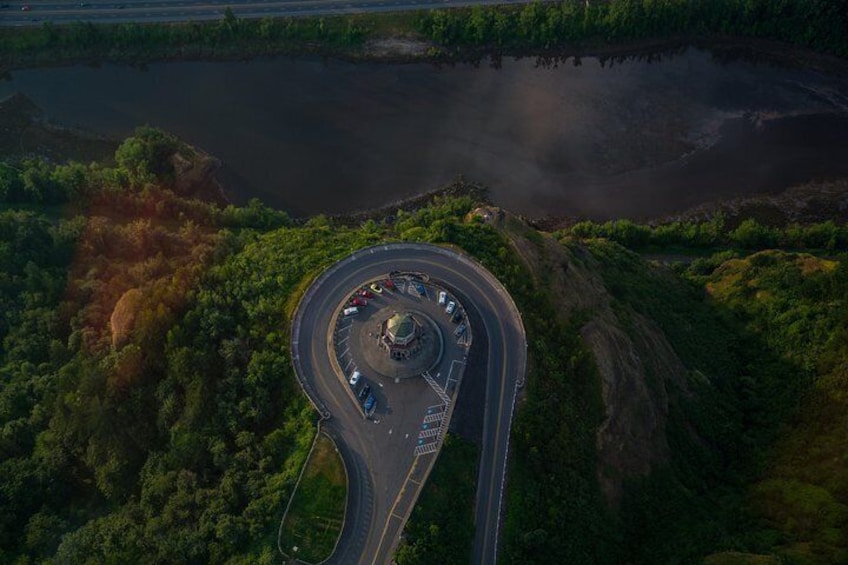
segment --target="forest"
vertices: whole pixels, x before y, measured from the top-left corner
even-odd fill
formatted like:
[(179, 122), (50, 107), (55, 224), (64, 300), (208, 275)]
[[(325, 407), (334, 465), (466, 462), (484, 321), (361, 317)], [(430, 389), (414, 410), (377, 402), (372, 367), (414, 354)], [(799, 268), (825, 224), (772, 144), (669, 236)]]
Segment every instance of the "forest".
[(597, 1), (566, 0), (552, 3), (533, 3), (520, 7), (509, 6), (490, 8), (478, 6), (462, 10), (436, 10), (424, 15), (419, 27), (425, 35), (439, 44), (497, 46), (503, 49), (518, 48), (545, 49), (594, 43), (614, 44), (632, 41), (678, 38), (742, 37), (776, 40), (842, 56), (848, 55), (848, 18), (844, 4), (838, 0), (626, 0)]
[[(296, 221), (255, 201), (242, 208), (196, 199), (181, 190), (174, 163), (197, 158), (195, 151), (167, 133), (142, 127), (117, 150), (113, 164), (52, 163), (34, 158), (0, 164), (0, 562), (275, 563), (277, 525), (315, 434), (315, 413), (297, 385), (288, 356), (289, 322), (300, 295), (323, 268), (357, 248), (383, 241), (426, 241), (457, 246), (474, 255), (504, 283), (521, 309), (530, 345), (531, 368), (515, 420), (502, 550), (505, 563), (551, 563), (566, 555), (574, 563), (769, 562), (831, 563), (848, 561), (848, 426), (845, 393), (848, 376), (848, 256), (844, 255), (845, 226), (838, 222), (780, 227), (716, 221), (660, 228), (633, 224), (584, 224), (551, 235), (522, 227), (527, 244), (543, 256), (559, 245), (577, 266), (597, 274), (625, 331), (636, 334), (638, 315), (657, 323), (687, 370), (691, 391), (671, 398), (669, 417), (670, 460), (647, 475), (626, 480), (620, 506), (609, 506), (598, 483), (596, 433), (605, 416), (596, 362), (579, 332), (594, 312), (580, 309), (561, 319), (549, 314), (563, 309), (545, 271), (534, 272), (508, 228), (484, 222), (470, 212), (480, 203), (469, 197), (437, 197), (427, 205), (355, 224), (320, 216)], [(398, 556), (405, 565), (467, 555), (472, 529), (473, 473), (453, 473), (451, 467), (475, 457), (476, 450), (457, 438), (437, 466)], [(706, 257), (669, 268), (653, 264), (632, 250), (661, 242), (703, 251)], [(435, 503), (446, 496), (452, 508), (446, 513)]]

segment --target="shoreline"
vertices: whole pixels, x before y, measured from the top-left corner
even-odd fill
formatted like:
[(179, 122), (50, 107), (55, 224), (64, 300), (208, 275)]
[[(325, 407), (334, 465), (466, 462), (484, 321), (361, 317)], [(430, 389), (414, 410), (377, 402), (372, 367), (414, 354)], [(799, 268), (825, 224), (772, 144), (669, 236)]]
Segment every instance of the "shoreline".
[[(433, 199), (441, 197), (453, 197), (470, 196), (478, 203), (491, 204), (488, 195), (488, 188), (481, 184), (467, 181), (460, 177), (456, 180), (442, 186), (432, 189), (420, 194), (397, 200), (375, 208), (359, 210), (346, 214), (325, 214), (328, 220), (338, 225), (357, 226), (369, 220), (380, 220), (384, 219), (393, 221), (398, 210), (413, 212), (428, 205)], [(305, 216), (293, 218), (296, 223), (300, 224), (305, 223), (312, 218), (323, 215), (319, 213), (311, 216)]]
[[(370, 38), (362, 45), (328, 49), (326, 45), (314, 42), (302, 42), (297, 50), (269, 50), (265, 51), (202, 53), (207, 49), (189, 49), (167, 55), (138, 58), (69, 58), (60, 62), (58, 66), (86, 64), (113, 64), (143, 67), (154, 62), (232, 61), (287, 57), (291, 59), (318, 57), (356, 63), (385, 65), (424, 64), (434, 65), (479, 64), (487, 60), (496, 66), (499, 60), (505, 58), (519, 59), (535, 57), (540, 65), (558, 65), (584, 58), (597, 60), (601, 65), (631, 59), (674, 57), (690, 48), (702, 49), (721, 59), (749, 61), (753, 63), (805, 69), (836, 76), (848, 76), (848, 60), (795, 45), (771, 40), (733, 37), (696, 37), (690, 36), (614, 43), (596, 43), (546, 49), (497, 50), (491, 47), (461, 47), (449, 49), (406, 33)], [(328, 219), (343, 225), (357, 224), (375, 218), (391, 217), (398, 209), (415, 210), (436, 197), (470, 195), (481, 202), (491, 204), (486, 186), (459, 178), (455, 181), (408, 197), (371, 208), (343, 214), (325, 214)], [(81, 145), (94, 136), (99, 143), (112, 144), (114, 140), (36, 118), (40, 125), (68, 138), (77, 138)], [(579, 221), (579, 217), (561, 216), (525, 217), (529, 223), (543, 230), (552, 230)], [(237, 201), (235, 190), (231, 190), (213, 174), (218, 189), (215, 202), (225, 205)], [(56, 66), (54, 61), (43, 61), (35, 67), (24, 65), (16, 70)], [(293, 218), (297, 223), (322, 214), (316, 214)], [(775, 195), (748, 195), (753, 199), (768, 199)], [(646, 218), (649, 222), (663, 222), (663, 217)], [(686, 209), (672, 215), (684, 216), (692, 210)], [(15, 95), (0, 102), (9, 102)]]
[(494, 45), (473, 46), (469, 45), (444, 46), (423, 38), (418, 32), (404, 31), (385, 35), (376, 34), (360, 44), (334, 45), (320, 41), (308, 41), (271, 45), (256, 43), (218, 47), (201, 44), (185, 45), (170, 49), (166, 46), (157, 52), (147, 53), (65, 54), (68, 52), (34, 54), (18, 58), (0, 54), (0, 80), (15, 71), (43, 68), (55, 68), (82, 65), (94, 66), (113, 64), (140, 67), (156, 63), (183, 62), (222, 62), (245, 61), (268, 57), (284, 57), (289, 58), (318, 57), (354, 63), (451, 65), (460, 64), (478, 64), (486, 60), (496, 63), (501, 58), (536, 58), (542, 64), (561, 64), (571, 59), (594, 58), (604, 63), (608, 60), (671, 56), (692, 47), (709, 51), (714, 55), (732, 59), (740, 59), (792, 68), (803, 68), (831, 75), (848, 76), (848, 59), (793, 44), (767, 39), (722, 35), (685, 35), (611, 43), (603, 40), (586, 41), (549, 48), (527, 47), (502, 48)]

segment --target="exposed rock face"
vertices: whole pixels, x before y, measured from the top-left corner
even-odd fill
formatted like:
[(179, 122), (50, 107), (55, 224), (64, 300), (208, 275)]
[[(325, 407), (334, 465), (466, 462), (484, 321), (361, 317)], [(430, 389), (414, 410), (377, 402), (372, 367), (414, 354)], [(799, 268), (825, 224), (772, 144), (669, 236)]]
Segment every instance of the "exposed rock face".
[(126, 343), (134, 326), (136, 315), (142, 299), (142, 292), (136, 287), (125, 292), (117, 302), (110, 317), (111, 339), (113, 348), (118, 349)]
[(675, 380), (678, 388), (685, 388), (685, 369), (660, 329), (651, 321), (637, 314), (633, 315), (633, 329), (626, 333), (612, 312), (606, 311), (583, 326), (580, 334), (593, 353), (601, 380), (606, 417), (597, 431), (598, 475), (600, 486), (610, 504), (616, 506), (620, 500), (622, 480), (630, 476), (647, 476), (656, 465), (667, 461), (669, 450), (666, 434), (666, 425), (669, 409), (668, 385)]
[(173, 188), (176, 193), (183, 196), (199, 198), (223, 204), (227, 202), (222, 189), (215, 176), (221, 164), (219, 160), (192, 147), (190, 151), (185, 151), (188, 155), (183, 155), (179, 150), (169, 158), (174, 169), (174, 184)]
[(567, 248), (547, 236), (541, 242), (528, 239), (529, 228), (518, 219), (508, 214), (501, 224), (509, 235), (516, 249), (537, 279), (542, 279), (552, 292), (558, 314), (567, 320), (576, 313), (590, 313), (589, 319), (580, 329), (581, 337), (593, 354), (599, 373), (605, 418), (597, 430), (596, 440), (598, 459), (597, 475), (601, 489), (610, 505), (616, 507), (620, 500), (623, 482), (626, 478), (646, 476), (654, 469), (668, 461), (669, 451), (666, 430), (671, 390), (687, 395), (686, 370), (662, 331), (654, 322), (635, 312), (628, 312), (627, 323), (618, 318), (612, 306), (612, 299), (600, 275), (600, 265), (587, 249), (580, 247)]

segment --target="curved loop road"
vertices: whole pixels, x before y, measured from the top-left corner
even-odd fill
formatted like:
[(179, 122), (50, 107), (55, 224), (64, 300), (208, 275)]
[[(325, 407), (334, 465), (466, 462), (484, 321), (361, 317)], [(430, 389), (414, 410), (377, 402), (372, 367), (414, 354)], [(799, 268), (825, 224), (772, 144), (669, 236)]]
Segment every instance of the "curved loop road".
[[(327, 352), (327, 340), (332, 331), (330, 324), (339, 303), (362, 283), (394, 271), (423, 271), (460, 292), (477, 309), (484, 328), (474, 327), (475, 332), (485, 331), (489, 340), (483, 440), (475, 512), (475, 534), (472, 563), (495, 564), (510, 430), (516, 393), (523, 382), (526, 365), (526, 338), (520, 315), (510, 295), (497, 279), (479, 263), (466, 255), (436, 245), (396, 243), (377, 246), (360, 250), (332, 266), (315, 281), (302, 299), (294, 316), (292, 330), (292, 361), (301, 384), (311, 400), (326, 419), (324, 428), (336, 441), (348, 471), (349, 491), (345, 524), (336, 551), (327, 563), (356, 563), (379, 564), (389, 563), (398, 540), (396, 533), (387, 537), (387, 527), (398, 492), (406, 488), (422, 488), (406, 485), (398, 486), (400, 478), (391, 475), (384, 470), (397, 468), (391, 463), (408, 459), (411, 454), (380, 451), (371, 440), (361, 414), (353, 405), (343, 380), (334, 373)], [(418, 498), (416, 491), (411, 498), (412, 504)]]

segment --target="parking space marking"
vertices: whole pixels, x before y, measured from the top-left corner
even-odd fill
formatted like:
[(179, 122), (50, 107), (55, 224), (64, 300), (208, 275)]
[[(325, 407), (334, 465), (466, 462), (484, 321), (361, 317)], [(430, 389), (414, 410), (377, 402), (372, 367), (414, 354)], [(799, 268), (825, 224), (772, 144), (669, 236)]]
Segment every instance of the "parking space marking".
[(422, 445), (416, 446), (415, 451), (414, 449), (415, 456), (419, 456), (433, 453), (438, 450), (438, 442), (432, 442)]
[(453, 372), (455, 364), (465, 365), (465, 361), (452, 360), (449, 370), (448, 377), (446, 383), (446, 388), (448, 388), (451, 382), (457, 382), (458, 379), (452, 377)]
[(353, 362), (353, 358), (351, 357), (348, 361), (348, 362), (345, 366), (344, 370), (345, 370), (346, 373), (348, 369)]
[(437, 413), (426, 415), (423, 421), (426, 425), (427, 424), (439, 421), (444, 418), (444, 412)]

